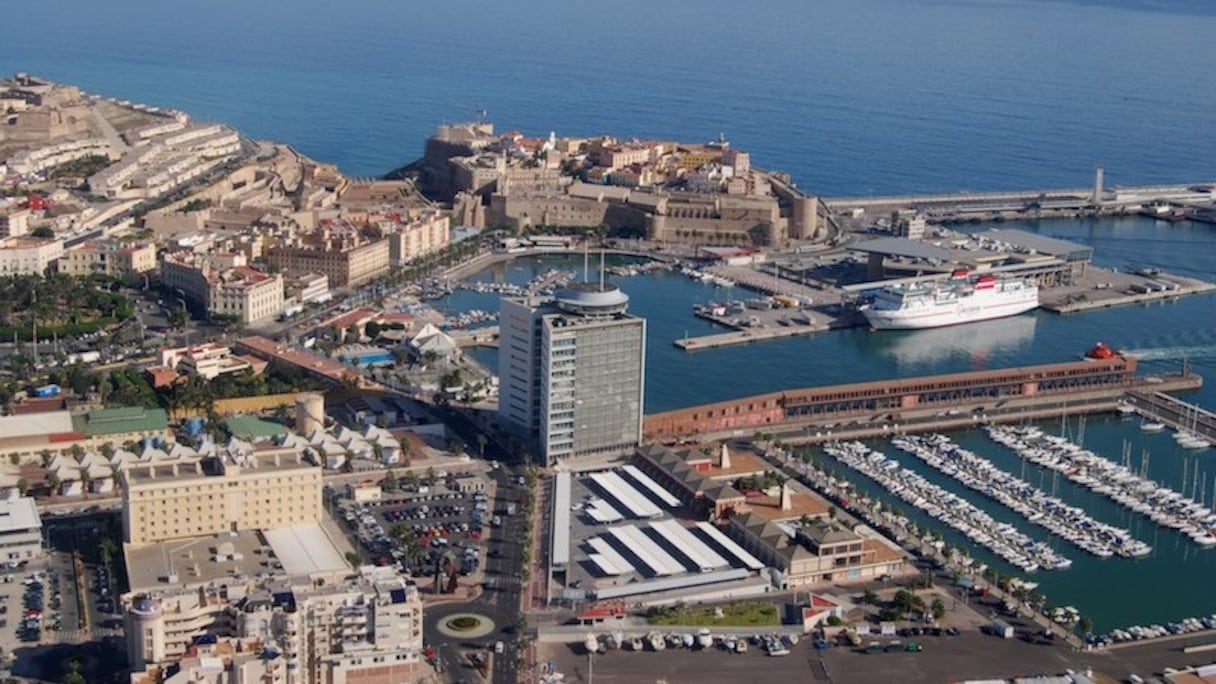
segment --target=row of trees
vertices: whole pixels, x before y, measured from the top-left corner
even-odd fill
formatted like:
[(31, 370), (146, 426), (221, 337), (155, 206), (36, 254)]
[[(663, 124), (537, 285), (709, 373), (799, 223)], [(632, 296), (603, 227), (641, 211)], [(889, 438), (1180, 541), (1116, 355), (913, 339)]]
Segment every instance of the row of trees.
[(17, 275), (0, 277), (0, 338), (11, 338), (14, 334), (22, 339), (32, 339), (35, 323), (41, 339), (49, 339), (53, 336), (67, 337), (94, 331), (131, 318), (135, 312), (134, 304), (127, 298), (113, 291), (114, 280), (106, 276), (76, 277), (53, 272), (44, 275)]

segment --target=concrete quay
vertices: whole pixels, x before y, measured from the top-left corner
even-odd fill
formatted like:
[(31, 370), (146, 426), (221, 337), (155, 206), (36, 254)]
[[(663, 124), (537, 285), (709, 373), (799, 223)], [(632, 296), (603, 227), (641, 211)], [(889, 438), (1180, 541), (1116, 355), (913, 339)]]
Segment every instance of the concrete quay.
[(1212, 203), (1213, 195), (1196, 189), (1214, 186), (1211, 182), (1182, 184), (1103, 188), (1101, 198), (1095, 198), (1095, 187), (1055, 189), (1035, 189), (994, 192), (967, 192), (895, 196), (824, 198), (824, 205), (830, 213), (847, 215), (859, 209), (877, 215), (900, 210), (917, 210), (938, 221), (985, 216), (1025, 217), (1075, 216), (1079, 214), (1116, 214), (1137, 211), (1144, 205), (1157, 202), (1176, 203)]
[(1140, 414), (1151, 420), (1163, 423), (1173, 429), (1190, 432), (1210, 442), (1216, 441), (1216, 414), (1200, 407), (1164, 393), (1160, 388), (1152, 387), (1140, 391), (1128, 392), (1127, 403), (1137, 409)]
[(1047, 295), (1041, 303), (1041, 308), (1060, 314), (1074, 313), (1098, 309), (1176, 299), (1185, 296), (1208, 293), (1216, 291), (1216, 284), (1169, 274), (1161, 274), (1178, 285), (1178, 289), (1165, 291), (1145, 292), (1133, 292), (1125, 290), (1104, 289), (1078, 293), (1069, 293), (1067, 288), (1059, 288), (1060, 291), (1048, 291)]

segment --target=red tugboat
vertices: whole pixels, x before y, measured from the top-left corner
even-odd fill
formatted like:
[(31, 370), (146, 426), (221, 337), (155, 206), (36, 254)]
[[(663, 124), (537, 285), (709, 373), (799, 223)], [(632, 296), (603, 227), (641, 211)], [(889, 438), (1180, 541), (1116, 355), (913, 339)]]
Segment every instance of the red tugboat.
[(1102, 342), (1099, 342), (1084, 354), (1084, 360), (1108, 360), (1120, 356), (1120, 354)]

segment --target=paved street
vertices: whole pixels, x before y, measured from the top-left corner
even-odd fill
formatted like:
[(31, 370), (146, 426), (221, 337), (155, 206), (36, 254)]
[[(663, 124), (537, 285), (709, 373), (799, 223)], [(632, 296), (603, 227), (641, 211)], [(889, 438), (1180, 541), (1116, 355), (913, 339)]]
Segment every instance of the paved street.
[[(514, 516), (503, 516), (503, 526), (486, 528), (489, 532), (482, 594), (472, 601), (436, 604), (426, 607), (424, 639), (427, 644), (435, 647), (447, 681), (471, 680), (471, 673), (462, 654), (468, 651), (480, 649), (492, 654), (496, 642), (503, 641), (504, 653), (492, 657), (491, 681), (497, 684), (512, 684), (516, 683), (517, 641), (516, 623), (520, 614), (520, 581), (518, 574), (522, 565), (521, 544), (524, 527), (522, 507)], [(509, 501), (517, 504), (524, 497), (524, 489), (517, 483), (525, 469), (500, 445), (492, 441), (486, 443), (485, 458), (508, 464), (489, 473), (496, 483), (493, 510), (502, 512)], [(483, 637), (461, 642), (439, 632), (438, 626), (448, 617), (456, 613), (476, 613), (495, 621), (495, 630)], [(469, 445), (477, 445), (476, 435), (481, 431), (459, 411), (437, 409), (446, 423)]]

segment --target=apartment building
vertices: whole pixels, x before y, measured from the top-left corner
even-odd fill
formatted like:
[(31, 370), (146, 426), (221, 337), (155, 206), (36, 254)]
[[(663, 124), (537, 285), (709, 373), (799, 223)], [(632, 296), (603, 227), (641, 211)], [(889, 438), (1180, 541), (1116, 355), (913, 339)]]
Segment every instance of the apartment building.
[(51, 238), (38, 238), (22, 236), (0, 239), (0, 276), (21, 275), (41, 275), (64, 255), (64, 244), (62, 240)]
[(252, 568), (240, 578), (218, 578), (203, 588), (170, 587), (126, 596), (126, 629), (133, 684), (225, 684), (256, 681), (262, 684), (388, 684), (412, 681), (424, 673), (422, 602), (418, 589), (391, 567), (365, 566), (356, 571), (309, 581), (278, 575), (256, 579)]
[(126, 243), (116, 240), (96, 240), (87, 242), (66, 251), (58, 263), (59, 271), (68, 275), (83, 276), (98, 274), (114, 277), (126, 278), (136, 276), (153, 271), (157, 264), (157, 253), (154, 243)]
[(218, 274), (210, 284), (208, 295), (208, 312), (212, 315), (230, 317), (243, 323), (267, 320), (277, 316), (284, 306), (284, 293), (283, 280), (280, 274), (270, 274), (249, 266), (240, 266)]
[(282, 271), (299, 271), (320, 273), (327, 276), (330, 287), (341, 287), (357, 285), (387, 272), (390, 264), (390, 245), (387, 239), (366, 235), (348, 224), (341, 224), (328, 219), (322, 221), (317, 230), (289, 237), (283, 244), (272, 247), (267, 251), (267, 261), (273, 267)]
[(394, 266), (400, 266), (445, 248), (450, 244), (450, 217), (444, 213), (436, 210), (427, 210), (403, 223), (388, 222), (381, 227), (389, 243), (390, 263)]
[(209, 459), (166, 464), (132, 466), (126, 470), (127, 485), (123, 492), (124, 541), (137, 545), (245, 530), (277, 528), (318, 521), (321, 511), (321, 469), (305, 457), (302, 449), (266, 444), (252, 447), (245, 453), (228, 453)]
[(21, 174), (39, 173), (72, 161), (93, 156), (103, 156), (115, 161), (120, 155), (107, 140), (96, 138), (89, 138), (80, 140), (66, 141), (21, 152), (8, 158), (8, 165), (12, 171)]
[(252, 357), (234, 355), (229, 346), (213, 343), (206, 343), (201, 345), (173, 348), (164, 348), (159, 351), (159, 365), (164, 368), (195, 374), (209, 380), (224, 374), (244, 372), (248, 370), (259, 374), (266, 366), (268, 362)]
[(543, 463), (551, 464), (566, 458), (596, 455), (614, 456), (632, 451), (640, 442), (643, 407), (645, 352), (645, 320), (626, 313), (629, 297), (612, 284), (578, 283), (558, 291), (553, 299), (502, 298), (500, 313), (499, 374), (499, 411), (503, 418), (540, 438), (539, 451)]
[(230, 317), (243, 323), (255, 322), (274, 318), (284, 307), (284, 286), (282, 274), (268, 273), (248, 265), (244, 254), (214, 254), (206, 255), (189, 252), (175, 252), (164, 255), (161, 265), (162, 282), (169, 288), (180, 291), (185, 299), (194, 305), (204, 307), (209, 315)]

